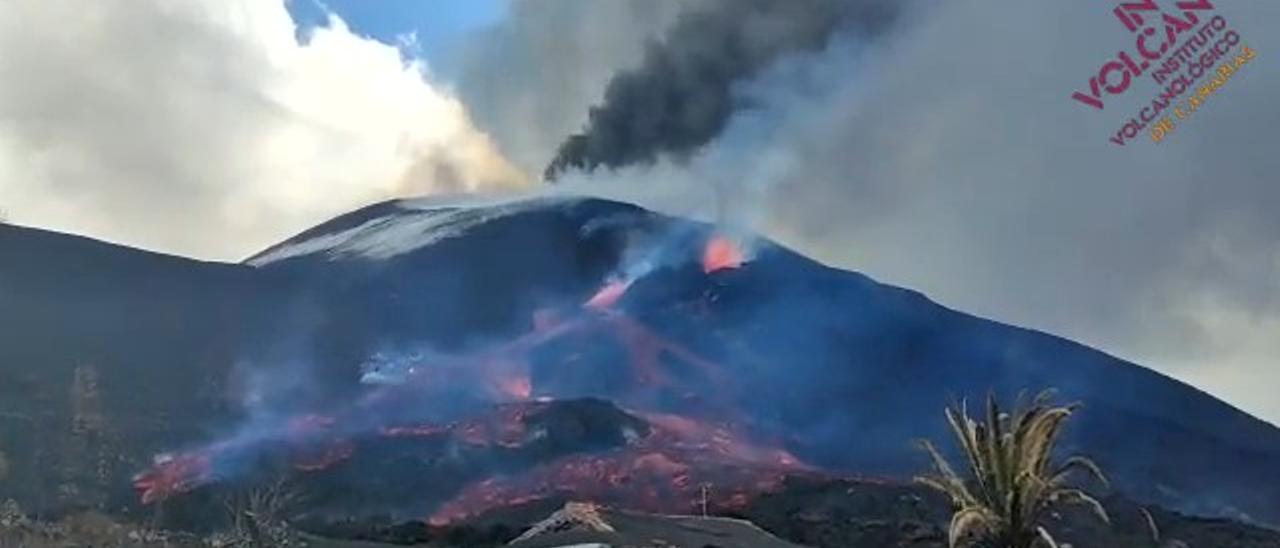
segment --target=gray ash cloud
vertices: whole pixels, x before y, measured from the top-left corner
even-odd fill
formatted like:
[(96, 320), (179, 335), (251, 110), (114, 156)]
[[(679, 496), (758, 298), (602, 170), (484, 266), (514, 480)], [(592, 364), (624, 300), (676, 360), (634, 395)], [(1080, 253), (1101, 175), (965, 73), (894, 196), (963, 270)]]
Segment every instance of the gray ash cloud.
[(681, 15), (661, 39), (649, 44), (640, 67), (620, 72), (610, 80), (602, 102), (591, 109), (585, 129), (562, 142), (543, 175), (548, 181), (571, 169), (590, 170), (653, 162), (664, 154), (678, 159), (689, 156), (722, 132), (734, 113), (752, 105), (734, 95), (734, 85), (752, 78), (777, 61), (792, 54), (822, 50), (837, 32), (873, 39), (891, 27), (905, 3), (901, 0), (717, 0), (696, 5)]

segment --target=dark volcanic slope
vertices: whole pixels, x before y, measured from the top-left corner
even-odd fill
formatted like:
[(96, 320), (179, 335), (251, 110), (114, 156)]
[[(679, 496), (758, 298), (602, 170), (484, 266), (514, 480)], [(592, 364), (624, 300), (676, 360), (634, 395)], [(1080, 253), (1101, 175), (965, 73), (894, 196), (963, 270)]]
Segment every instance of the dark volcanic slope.
[[(819, 468), (906, 475), (923, 466), (910, 441), (944, 435), (940, 407), (952, 398), (1051, 386), (1087, 406), (1073, 426), (1070, 445), (1098, 457), (1122, 491), (1188, 511), (1280, 523), (1280, 431), (1191, 387), (1070, 341), (973, 317), (941, 307), (916, 293), (828, 267), (766, 242), (743, 268), (706, 275), (691, 257), (709, 228), (648, 213), (632, 206), (595, 200), (543, 200), (453, 207), (405, 202), (384, 203), (340, 217), (237, 265), (198, 263), (40, 231), (0, 225), (0, 414), (0, 442), (14, 472), (0, 482), (0, 495), (15, 494), (36, 506), (100, 500), (129, 501), (128, 480), (156, 452), (210, 439), (235, 422), (247, 393), (293, 411), (318, 408), (359, 395), (359, 365), (378, 351), (427, 345), (440, 352), (460, 351), (526, 333), (537, 310), (581, 304), (636, 249), (660, 249), (651, 262), (658, 267), (631, 286), (618, 306), (630, 316), (725, 367), (728, 384), (681, 379), (702, 396), (661, 404), (679, 407), (705, 403), (709, 414), (728, 413), (761, 431), (785, 433), (785, 448)], [(629, 399), (634, 391), (605, 375), (567, 377), (559, 369), (534, 367), (534, 394)], [(592, 340), (544, 350), (539, 363), (595, 362), (587, 371), (606, 371), (617, 355), (592, 353)], [(255, 372), (302, 362), (294, 383), (255, 384)]]
[(135, 250), (94, 240), (0, 224), (0, 450), (9, 461), (10, 475), (0, 479), (0, 497), (13, 496), (38, 506), (55, 504), (73, 498), (84, 504), (99, 504), (112, 492), (127, 496), (127, 478), (137, 471), (143, 452), (190, 437), (200, 425), (210, 425), (227, 407), (219, 387), (253, 335), (266, 327), (274, 298), (269, 278), (247, 266), (208, 263)]

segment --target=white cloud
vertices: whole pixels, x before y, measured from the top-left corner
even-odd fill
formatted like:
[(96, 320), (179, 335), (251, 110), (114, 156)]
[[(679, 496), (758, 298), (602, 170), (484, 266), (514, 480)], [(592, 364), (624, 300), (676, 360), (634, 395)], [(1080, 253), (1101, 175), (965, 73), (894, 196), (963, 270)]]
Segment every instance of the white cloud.
[(336, 17), (300, 42), (283, 0), (16, 0), (0, 5), (0, 155), (0, 205), (13, 222), (87, 234), (142, 247), (214, 259), (238, 259), (337, 213), (386, 197), (521, 185), (526, 178), (506, 162), (449, 91), (432, 82), (422, 63), (404, 59), (398, 47), (355, 35)]

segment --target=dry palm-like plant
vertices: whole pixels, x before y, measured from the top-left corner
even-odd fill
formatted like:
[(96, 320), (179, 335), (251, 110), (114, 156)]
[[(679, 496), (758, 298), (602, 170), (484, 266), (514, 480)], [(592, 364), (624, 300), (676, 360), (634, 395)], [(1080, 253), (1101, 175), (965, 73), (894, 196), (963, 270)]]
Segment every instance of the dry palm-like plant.
[(1185, 542), (1175, 539), (1162, 539), (1162, 535), (1153, 515), (1145, 508), (1140, 508), (1140, 511), (1146, 521), (1151, 538), (1155, 545), (1160, 548), (1189, 548)]
[(934, 474), (918, 477), (917, 481), (947, 495), (956, 508), (949, 527), (949, 543), (952, 548), (978, 543), (996, 548), (1030, 548), (1039, 545), (1056, 548), (1057, 544), (1042, 522), (1054, 506), (1061, 504), (1079, 504), (1089, 507), (1102, 521), (1109, 521), (1106, 512), (1096, 499), (1069, 482), (1072, 472), (1082, 471), (1106, 483), (1105, 477), (1092, 461), (1080, 456), (1073, 456), (1058, 463), (1053, 460), (1054, 447), (1066, 422), (1078, 406), (1054, 406), (1049, 403), (1051, 393), (1046, 391), (1024, 406), (1022, 396), (1012, 415), (1002, 412), (993, 394), (987, 397), (986, 416), (981, 421), (970, 418), (966, 403), (946, 408), (946, 416), (964, 458), (965, 476), (958, 473), (931, 442), (920, 442), (933, 461)]
[(288, 537), (291, 532), (286, 522), (287, 513), (300, 501), (300, 495), (287, 476), (280, 476), (274, 480), (225, 498), (223, 502), (230, 515), (234, 545), (254, 548), (259, 547), (272, 547), (288, 545)]

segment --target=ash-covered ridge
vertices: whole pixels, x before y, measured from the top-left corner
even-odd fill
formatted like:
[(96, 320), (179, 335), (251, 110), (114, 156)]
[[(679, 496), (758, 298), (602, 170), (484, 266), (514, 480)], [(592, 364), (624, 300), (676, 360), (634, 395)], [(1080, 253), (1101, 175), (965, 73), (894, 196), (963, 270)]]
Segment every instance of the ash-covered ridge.
[(445, 239), (462, 235), (469, 229), (489, 221), (520, 211), (562, 203), (572, 198), (512, 196), (481, 198), (463, 196), (459, 197), (391, 200), (361, 209), (318, 226), (246, 259), (245, 263), (258, 266), (303, 256), (318, 255), (332, 259), (345, 258), (385, 259), (409, 252)]

